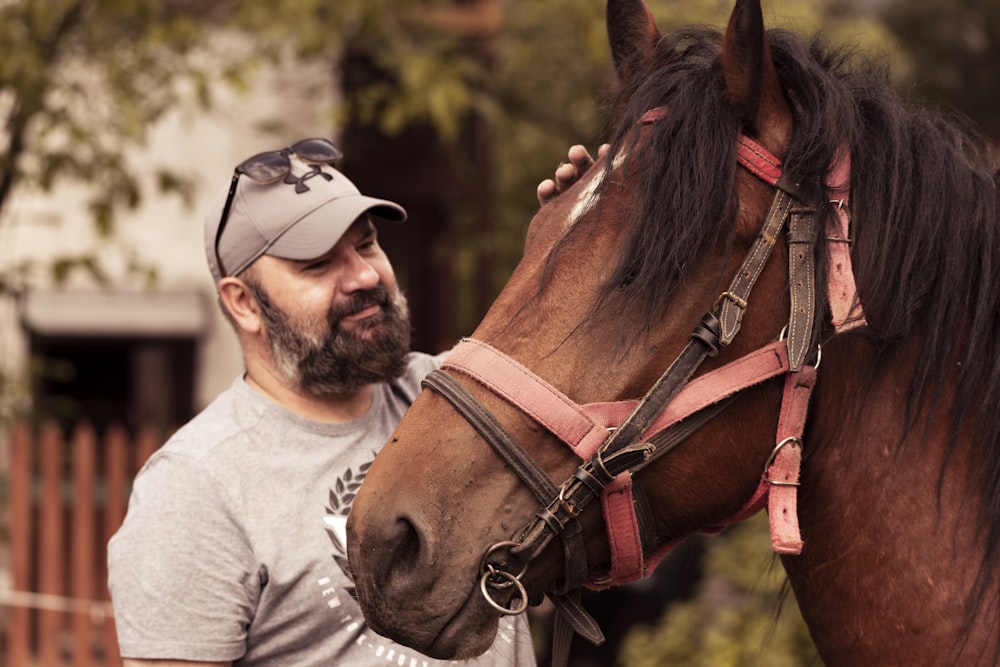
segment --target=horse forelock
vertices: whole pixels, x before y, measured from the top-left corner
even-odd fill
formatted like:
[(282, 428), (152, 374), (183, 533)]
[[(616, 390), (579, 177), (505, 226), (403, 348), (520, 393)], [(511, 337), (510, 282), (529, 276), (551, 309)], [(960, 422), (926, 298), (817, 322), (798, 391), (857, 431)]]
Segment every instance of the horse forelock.
[[(629, 240), (598, 301), (624, 309), (636, 306), (652, 318), (654, 313), (663, 313), (690, 270), (714, 248), (719, 234), (732, 231), (736, 208), (732, 178), (736, 164), (732, 147), (736, 135), (735, 120), (725, 100), (716, 64), (720, 36), (717, 30), (690, 30), (666, 37), (657, 48), (657, 61), (647, 75), (635, 78), (634, 88), (621, 91), (611, 113), (621, 120), (612, 137), (610, 154), (628, 156), (614, 173), (632, 181), (628, 206), (604, 200), (604, 205), (621, 207), (629, 215), (621, 221), (621, 235)], [(657, 122), (643, 128), (639, 120), (648, 110), (665, 106), (667, 111)]]
[[(882, 64), (786, 32), (771, 30), (768, 35), (780, 82), (793, 112), (795, 128), (785, 161), (819, 192), (839, 147), (847, 143), (852, 157), (851, 206), (854, 269), (869, 327), (863, 332), (877, 349), (887, 352), (917, 337), (920, 345), (909, 396), (914, 412), (932, 418), (947, 382), (956, 382), (951, 447), (956, 447), (960, 426), (971, 423), (978, 440), (973, 473), (983, 497), (982, 525), (987, 543), (981, 582), (996, 576), (1000, 545), (1000, 354), (996, 333), (1000, 327), (1000, 227), (995, 169), (986, 141), (955, 122), (908, 105), (891, 90)], [(740, 129), (726, 99), (718, 66), (719, 32), (700, 28), (680, 31), (662, 39), (650, 67), (614, 100), (611, 155), (629, 155), (623, 167), (634, 180), (633, 199), (625, 206), (603, 196), (599, 206), (619, 206), (630, 213), (620, 222), (626, 247), (594, 308), (612, 306), (646, 314), (648, 327), (665, 311), (689, 269), (707, 256), (723, 233), (732, 237), (737, 206), (735, 138)], [(820, 317), (825, 316), (825, 254), (818, 243)], [(654, 125), (638, 130), (643, 113), (660, 106), (669, 111)], [(609, 175), (597, 193), (608, 189)]]

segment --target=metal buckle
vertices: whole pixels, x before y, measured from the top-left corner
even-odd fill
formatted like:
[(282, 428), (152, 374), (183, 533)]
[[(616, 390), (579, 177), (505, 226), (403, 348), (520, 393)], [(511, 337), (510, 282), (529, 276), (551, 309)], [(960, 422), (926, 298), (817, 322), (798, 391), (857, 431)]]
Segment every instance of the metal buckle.
[(799, 436), (791, 436), (783, 439), (773, 449), (764, 467), (764, 477), (765, 481), (774, 486), (792, 486), (797, 487), (801, 485), (798, 481), (793, 482), (789, 482), (774, 480), (769, 476), (769, 469), (774, 463), (779, 452), (788, 444), (793, 442), (798, 443), (801, 448), (803, 442)]
[(745, 310), (748, 306), (748, 302), (744, 299), (741, 298), (732, 292), (727, 290), (719, 295), (715, 303), (714, 309), (718, 307), (724, 299), (728, 299), (730, 301), (741, 310)]
[(580, 484), (575, 478), (571, 477), (560, 486), (559, 494), (553, 504), (558, 506), (570, 515), (571, 519), (577, 517), (577, 512), (575, 504), (570, 501), (565, 495), (572, 483), (576, 482)]

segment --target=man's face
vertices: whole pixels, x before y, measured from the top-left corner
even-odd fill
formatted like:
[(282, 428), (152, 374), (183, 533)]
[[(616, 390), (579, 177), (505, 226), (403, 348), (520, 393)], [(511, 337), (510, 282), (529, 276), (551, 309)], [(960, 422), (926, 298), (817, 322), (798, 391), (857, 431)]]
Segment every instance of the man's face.
[(370, 383), (393, 380), (402, 374), (410, 347), (410, 326), (407, 302), (397, 286), (388, 260), (378, 244), (374, 228), (365, 217), (350, 228), (329, 253), (310, 261), (300, 262), (265, 257), (277, 270), (253, 271), (244, 279), (258, 302), (277, 370), (290, 383), (305, 393), (316, 396), (346, 394)]

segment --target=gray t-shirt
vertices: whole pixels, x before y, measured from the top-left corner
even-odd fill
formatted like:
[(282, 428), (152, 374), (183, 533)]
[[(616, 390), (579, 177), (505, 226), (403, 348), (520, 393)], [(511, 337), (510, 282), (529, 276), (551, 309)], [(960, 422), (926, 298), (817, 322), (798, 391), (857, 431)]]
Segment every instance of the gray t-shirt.
[[(405, 376), (392, 385), (377, 385), (371, 409), (358, 420), (341, 424), (318, 423), (295, 415), (252, 390), (241, 377), (176, 434), (145, 465), (135, 480), (126, 518), (108, 546), (109, 582), (122, 657), (235, 662), (239, 665), (402, 665), (413, 667), (460, 663), (437, 661), (381, 637), (368, 628), (356, 602), (347, 569), (344, 528), (349, 507), (378, 449), (387, 441), (406, 408), (419, 391), (419, 382), (441, 359), (413, 353)], [(503, 618), (493, 648), (480, 658), (461, 665), (535, 665), (526, 617)]]

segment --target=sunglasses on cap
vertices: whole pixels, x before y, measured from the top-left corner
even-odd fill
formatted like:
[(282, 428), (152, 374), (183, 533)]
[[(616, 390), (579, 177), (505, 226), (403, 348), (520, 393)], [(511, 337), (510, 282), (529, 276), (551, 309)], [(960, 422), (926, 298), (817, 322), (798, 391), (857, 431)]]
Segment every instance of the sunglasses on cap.
[(332, 164), (344, 155), (330, 140), (323, 138), (307, 138), (280, 150), (263, 152), (246, 159), (235, 167), (228, 195), (224, 205), (214, 241), (214, 248), (219, 274), (223, 277), (227, 275), (219, 253), (219, 245), (222, 234), (227, 222), (237, 189), (239, 179), (243, 175), (262, 185), (271, 184), (283, 179), (289, 182), (292, 168), (290, 156), (294, 154), (304, 162), (311, 164)]

